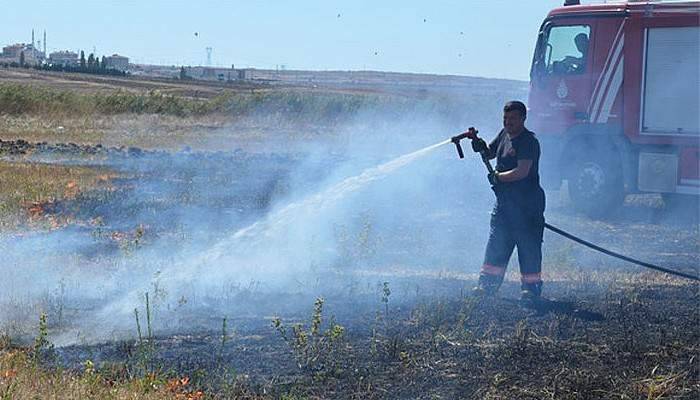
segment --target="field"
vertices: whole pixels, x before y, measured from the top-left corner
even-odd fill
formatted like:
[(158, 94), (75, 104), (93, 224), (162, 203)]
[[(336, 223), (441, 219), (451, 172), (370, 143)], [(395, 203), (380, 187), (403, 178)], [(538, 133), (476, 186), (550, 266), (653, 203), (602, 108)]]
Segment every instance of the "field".
[[(162, 80), (92, 77), (0, 69), (0, 250), (3, 254), (0, 290), (0, 398), (285, 399), (696, 399), (700, 394), (700, 301), (697, 283), (647, 270), (594, 253), (547, 232), (544, 245), (545, 300), (535, 308), (519, 305), (518, 264), (513, 258), (503, 287), (496, 299), (473, 296), (486, 238), (492, 196), (479, 161), (470, 154), (460, 162), (450, 144), (440, 146), (398, 169), (373, 167), (443, 140), (473, 124), (489, 138), (498, 127), (502, 102), (524, 95), (509, 82), (491, 89), (320, 88), (262, 85), (236, 86)], [(670, 205), (657, 195), (630, 196), (623, 207), (606, 220), (591, 220), (573, 212), (563, 192), (548, 192), (547, 221), (597, 244), (654, 263), (697, 275), (700, 262), (699, 222), (696, 204)]]

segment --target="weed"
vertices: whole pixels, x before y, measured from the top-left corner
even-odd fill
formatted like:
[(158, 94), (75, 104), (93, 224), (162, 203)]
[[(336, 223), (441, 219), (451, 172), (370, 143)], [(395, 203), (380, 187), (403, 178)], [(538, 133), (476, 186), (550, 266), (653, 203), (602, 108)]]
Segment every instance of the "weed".
[(310, 326), (308, 330), (300, 322), (291, 326), (291, 331), (284, 325), (279, 317), (273, 319), (272, 326), (292, 349), (299, 366), (302, 370), (317, 373), (313, 376), (337, 375), (338, 371), (339, 359), (338, 355), (342, 350), (342, 345), (345, 334), (345, 328), (336, 323), (332, 317), (328, 327), (324, 332), (322, 328), (322, 319), (324, 299), (320, 297), (315, 300)]
[(147, 326), (147, 331), (149, 343), (152, 339), (152, 332), (151, 313), (151, 309), (149, 299), (149, 294), (147, 291), (145, 294), (146, 316)]
[(1, 333), (3, 334), (0, 334), (0, 351), (8, 350), (12, 348), (13, 347), (12, 338), (9, 334), (5, 333)]
[(36, 366), (38, 364), (47, 357), (54, 357), (54, 347), (48, 338), (48, 318), (46, 313), (41, 313), (39, 320), (38, 333), (35, 338), (32, 350), (32, 360)]
[(311, 335), (318, 335), (320, 331), (320, 328), (322, 320), (322, 315), (324, 300), (322, 297), (316, 299), (314, 306), (314, 311), (312, 316), (311, 329)]
[(146, 337), (143, 336), (138, 309), (134, 308), (138, 339), (138, 345), (135, 353), (137, 374), (143, 376), (150, 373), (152, 374), (154, 370), (153, 360), (155, 356), (155, 344), (153, 337), (151, 315), (151, 310), (148, 291), (146, 292), (144, 298), (145, 298), (146, 316), (146, 325), (147, 323)]
[(88, 385), (93, 386), (98, 384), (104, 379), (97, 371), (94, 362), (89, 359), (83, 362), (83, 366), (82, 381)]
[(224, 354), (225, 347), (229, 337), (227, 322), (227, 318), (223, 316), (222, 321), (222, 326), (220, 342), (220, 348), (219, 348), (217, 364), (219, 364), (220, 369), (223, 362)]
[(143, 339), (138, 310), (137, 308), (134, 308), (134, 312), (136, 324), (138, 339), (139, 340), (139, 344), (143, 344)]
[(385, 307), (385, 314), (387, 319), (388, 319), (389, 313), (389, 298), (391, 294), (391, 291), (389, 287), (389, 282), (383, 282), (382, 287), (382, 296), (381, 301), (384, 303)]
[(412, 361), (410, 353), (406, 351), (400, 351), (399, 354), (399, 359), (401, 363), (404, 368), (408, 368), (411, 365)]
[(86, 374), (91, 375), (95, 374), (95, 367), (94, 362), (88, 359), (89, 360), (84, 361), (83, 366), (83, 373)]

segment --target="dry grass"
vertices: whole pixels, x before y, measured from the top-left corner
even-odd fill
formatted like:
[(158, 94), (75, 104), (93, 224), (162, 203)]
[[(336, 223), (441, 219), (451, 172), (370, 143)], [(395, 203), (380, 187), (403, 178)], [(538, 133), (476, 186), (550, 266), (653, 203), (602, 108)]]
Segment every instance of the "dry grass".
[(68, 215), (63, 215), (55, 209), (59, 203), (65, 200), (73, 200), (84, 193), (100, 188), (106, 188), (114, 175), (105, 169), (87, 167), (52, 165), (0, 161), (0, 230), (14, 229), (24, 224), (30, 223), (35, 227), (58, 228), (67, 222)]
[(333, 122), (355, 116), (359, 111), (379, 109), (385, 112), (399, 113), (419, 108), (432, 109), (437, 103), (428, 99), (417, 100), (390, 94), (348, 93), (331, 90), (276, 89), (243, 91), (237, 90), (228, 90), (212, 98), (202, 99), (166, 94), (158, 90), (135, 92), (121, 89), (105, 93), (88, 94), (74, 91), (58, 90), (39, 85), (25, 84), (0, 84), (0, 108), (3, 114), (16, 115), (67, 116), (111, 115), (116, 114), (148, 114), (171, 115), (180, 117), (216, 114), (224, 114), (237, 117), (248, 115), (283, 115), (292, 120), (312, 122)]
[(191, 387), (187, 377), (167, 379), (155, 375), (151, 375), (138, 379), (128, 379), (127, 377), (107, 376), (98, 373), (92, 368), (90, 363), (86, 363), (86, 367), (82, 373), (71, 373), (59, 370), (48, 370), (44, 369), (33, 362), (26, 351), (14, 349), (3, 351), (0, 355), (0, 398), (17, 400), (28, 399), (127, 399), (170, 400), (174, 399), (185, 400), (199, 400), (205, 398), (205, 394), (201, 391)]
[(183, 117), (153, 114), (118, 114), (116, 115), (96, 115), (88, 117), (74, 116), (55, 117), (26, 115), (13, 116), (9, 115), (0, 115), (0, 140), (24, 140), (34, 143), (45, 142), (54, 144), (59, 143), (73, 143), (91, 145), (101, 144), (106, 147), (138, 147), (144, 149), (179, 151), (186, 147), (193, 150), (212, 151), (232, 151), (238, 149), (250, 152), (268, 152), (269, 143), (279, 137), (284, 138), (285, 142), (292, 145), (320, 139), (333, 140), (337, 128), (295, 123), (280, 117), (260, 118), (235, 118), (219, 114)]
[(229, 142), (235, 143), (232, 133), (241, 129), (232, 127), (230, 118), (219, 116), (195, 117), (179, 117), (164, 115), (144, 115), (120, 114), (118, 115), (97, 115), (89, 117), (71, 116), (58, 117), (23, 115), (18, 116), (0, 115), (0, 140), (13, 140), (22, 139), (31, 142), (98, 144), (108, 147), (137, 146), (146, 149), (151, 148), (181, 150), (185, 145), (197, 149), (206, 149), (207, 143), (217, 139), (219, 135), (225, 132), (229, 134)]

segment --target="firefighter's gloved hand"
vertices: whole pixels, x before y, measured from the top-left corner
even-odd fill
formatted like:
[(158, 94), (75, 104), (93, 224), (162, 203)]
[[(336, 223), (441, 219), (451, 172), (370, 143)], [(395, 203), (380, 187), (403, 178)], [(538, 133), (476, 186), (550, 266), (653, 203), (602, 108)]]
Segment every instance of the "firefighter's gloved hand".
[(493, 172), (493, 173), (488, 174), (488, 179), (491, 186), (495, 187), (500, 185), (502, 183), (501, 182), (498, 177), (498, 173), (497, 172)]
[(480, 138), (478, 138), (471, 141), (471, 145), (474, 152), (479, 153), (483, 151), (488, 151), (488, 146), (484, 140)]

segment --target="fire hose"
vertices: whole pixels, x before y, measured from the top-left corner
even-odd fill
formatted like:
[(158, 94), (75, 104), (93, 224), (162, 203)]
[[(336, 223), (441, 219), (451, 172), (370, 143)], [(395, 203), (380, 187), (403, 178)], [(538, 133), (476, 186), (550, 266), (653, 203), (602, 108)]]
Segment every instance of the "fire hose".
[[(568, 239), (599, 252), (640, 266), (668, 274), (696, 281), (700, 281), (700, 277), (690, 274), (666, 268), (656, 265), (638, 260), (615, 252), (594, 244), (552, 225), (545, 221), (544, 227), (549, 230)], [(462, 139), (478, 140), (478, 131), (471, 126), (468, 131), (452, 137), (451, 140), (455, 145), (460, 159), (465, 157), (460, 142)], [(486, 168), (490, 174), (494, 174), (494, 169), (490, 162), (487, 150), (484, 150), (479, 153)]]

